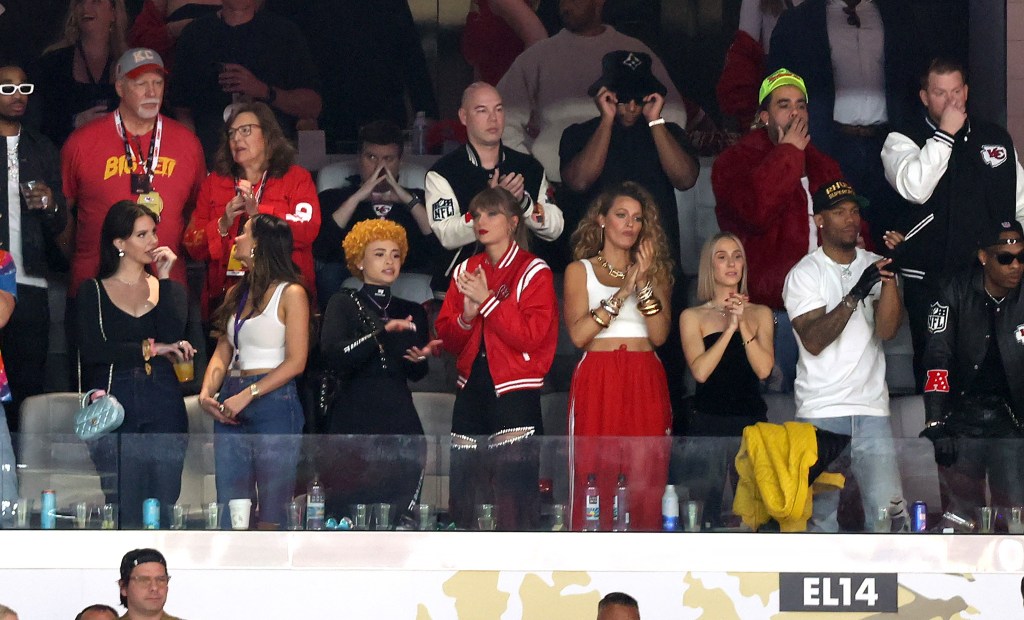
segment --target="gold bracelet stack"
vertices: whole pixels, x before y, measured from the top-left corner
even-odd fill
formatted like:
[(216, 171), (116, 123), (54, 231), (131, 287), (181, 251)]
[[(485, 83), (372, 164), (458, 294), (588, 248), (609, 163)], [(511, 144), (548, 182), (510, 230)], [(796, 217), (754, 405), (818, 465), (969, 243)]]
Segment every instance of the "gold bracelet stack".
[[(601, 299), (599, 308), (591, 309), (590, 314), (596, 323), (602, 328), (608, 328), (610, 325), (610, 321), (615, 319), (619, 314), (622, 304), (622, 300), (613, 296), (606, 299)], [(609, 318), (607, 321), (601, 318), (597, 313), (598, 309), (602, 309), (609, 314)]]
[(637, 308), (641, 314), (647, 317), (657, 315), (663, 308), (662, 303), (654, 294), (652, 283), (649, 280), (646, 285), (637, 292)]
[(597, 313), (597, 309), (590, 309), (590, 315), (592, 318), (602, 329), (610, 327), (610, 323), (601, 318)]

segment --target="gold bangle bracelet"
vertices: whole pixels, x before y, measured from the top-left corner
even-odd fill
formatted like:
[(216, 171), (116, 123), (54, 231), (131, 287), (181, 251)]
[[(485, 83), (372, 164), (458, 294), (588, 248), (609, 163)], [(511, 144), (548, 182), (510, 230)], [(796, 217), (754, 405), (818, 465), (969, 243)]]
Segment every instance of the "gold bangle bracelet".
[(600, 317), (595, 309), (591, 309), (590, 314), (591, 318), (602, 328), (608, 328), (610, 324)]

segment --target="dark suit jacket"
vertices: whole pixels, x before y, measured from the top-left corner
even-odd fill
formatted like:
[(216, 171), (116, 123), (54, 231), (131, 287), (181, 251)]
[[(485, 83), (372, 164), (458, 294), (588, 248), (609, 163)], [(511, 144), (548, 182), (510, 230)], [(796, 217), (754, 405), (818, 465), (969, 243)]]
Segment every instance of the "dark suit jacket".
[[(832, 121), (835, 93), (831, 54), (826, 21), (827, 0), (806, 0), (803, 4), (782, 14), (773, 33), (766, 65), (766, 74), (784, 67), (803, 77), (808, 90), (810, 134), (816, 146), (824, 152), (834, 156), (833, 147), (834, 126)], [(915, 37), (915, 28), (905, 0), (873, 0), (881, 16), (885, 33), (884, 49), (887, 110), (889, 125), (900, 126), (914, 114), (919, 88), (918, 75), (925, 67)]]

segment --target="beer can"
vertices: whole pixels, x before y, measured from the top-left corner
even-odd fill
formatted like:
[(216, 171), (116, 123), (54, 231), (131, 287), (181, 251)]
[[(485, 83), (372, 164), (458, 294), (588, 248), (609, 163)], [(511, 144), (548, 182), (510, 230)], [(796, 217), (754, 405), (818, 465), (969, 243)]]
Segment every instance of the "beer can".
[(927, 506), (925, 502), (919, 500), (914, 502), (911, 506), (911, 511), (910, 515), (911, 521), (911, 532), (925, 532), (927, 529)]
[(56, 492), (53, 490), (43, 490), (41, 496), (40, 525), (42, 529), (56, 529)]
[(160, 503), (158, 499), (154, 498), (149, 498), (143, 501), (143, 529), (160, 529)]

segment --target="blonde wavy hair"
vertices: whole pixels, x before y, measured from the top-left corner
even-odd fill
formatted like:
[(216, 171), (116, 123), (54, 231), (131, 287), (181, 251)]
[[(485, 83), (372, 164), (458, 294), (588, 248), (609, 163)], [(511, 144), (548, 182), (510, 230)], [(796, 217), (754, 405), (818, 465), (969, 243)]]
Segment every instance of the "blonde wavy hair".
[(598, 218), (607, 215), (617, 198), (626, 197), (636, 200), (641, 206), (643, 225), (640, 233), (630, 252), (631, 260), (635, 260), (636, 251), (642, 241), (650, 238), (653, 242), (655, 253), (648, 275), (654, 283), (663, 283), (671, 288), (673, 281), (672, 271), (674, 263), (670, 255), (668, 240), (660, 221), (659, 209), (652, 195), (638, 183), (627, 181), (613, 187), (600, 194), (593, 202), (571, 238), (574, 260), (584, 260), (594, 257), (604, 247), (604, 234)]
[[(129, 23), (125, 6), (125, 0), (107, 0), (113, 9), (114, 19), (111, 28), (108, 50), (108, 57), (111, 64), (111, 73), (113, 77), (114, 64), (128, 48), (127, 41), (127, 35)], [(44, 53), (76, 45), (81, 35), (81, 21), (80, 10), (83, 0), (74, 0), (69, 6), (61, 38), (45, 49)]]
[(697, 299), (701, 302), (711, 301), (714, 297), (714, 254), (716, 245), (720, 240), (727, 239), (734, 241), (737, 245), (744, 259), (742, 274), (738, 287), (738, 292), (745, 296), (748, 292), (748, 282), (749, 266), (746, 260), (747, 256), (741, 240), (731, 232), (724, 231), (716, 234), (707, 240), (704, 244), (700, 253), (697, 292)]
[(408, 242), (405, 229), (397, 223), (384, 219), (370, 219), (356, 223), (345, 237), (342, 244), (346, 259), (346, 263), (350, 273), (362, 280), (363, 276), (362, 271), (357, 267), (364, 257), (367, 245), (374, 241), (385, 240), (392, 241), (398, 245), (400, 256), (400, 261), (404, 264), (408, 251)]

